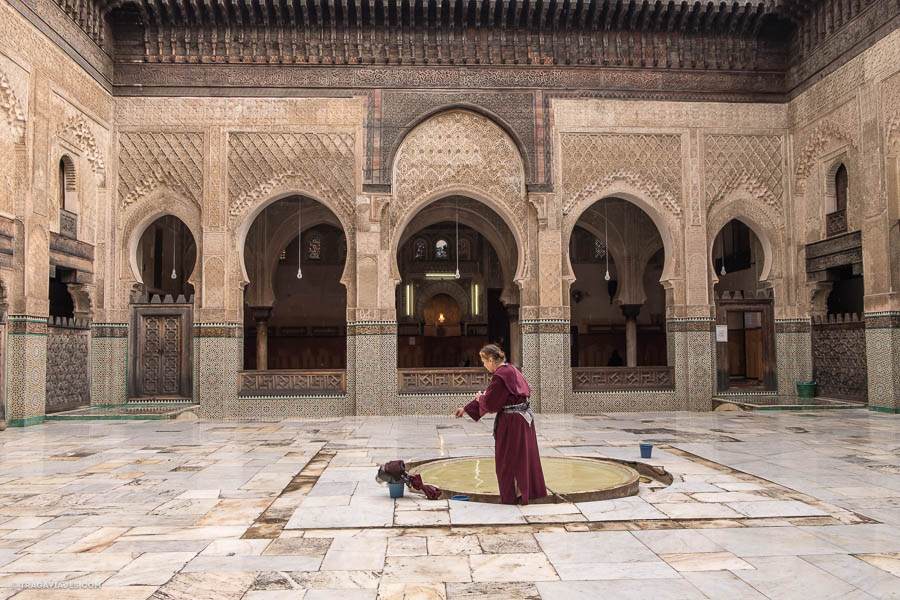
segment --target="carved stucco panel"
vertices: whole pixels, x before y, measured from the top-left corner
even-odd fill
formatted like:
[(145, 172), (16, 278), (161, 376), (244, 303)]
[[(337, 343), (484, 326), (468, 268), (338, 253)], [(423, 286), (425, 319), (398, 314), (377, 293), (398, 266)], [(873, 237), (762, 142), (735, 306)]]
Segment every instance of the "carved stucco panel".
[(398, 221), (403, 221), (412, 206), (419, 200), (444, 190), (451, 191), (467, 188), (480, 191), (499, 204), (505, 206), (522, 232), (527, 218), (527, 208), (524, 199), (524, 168), (522, 159), (514, 143), (500, 127), (485, 117), (469, 111), (453, 110), (432, 117), (414, 129), (405, 139), (397, 152), (393, 169), (395, 201), (391, 204), (390, 209)]
[(3, 116), (3, 126), (0, 131), (15, 143), (24, 143), (24, 137), (27, 111), (27, 107), (24, 103), (27, 98), (27, 74), (26, 78), (26, 88), (18, 89), (14, 82), (15, 80), (14, 71), (7, 71), (8, 67), (4, 63), (8, 61), (2, 60), (0, 64), (0, 112)]
[(783, 213), (783, 198), (784, 194), (782, 137), (778, 136), (748, 135), (706, 135), (704, 141), (705, 152), (704, 161), (707, 211), (730, 192), (739, 188), (746, 190), (750, 198), (771, 208), (778, 214)]
[(668, 212), (679, 218), (683, 217), (682, 196), (682, 159), (681, 136), (672, 134), (620, 134), (563, 132), (560, 137), (562, 180), (564, 195), (563, 214), (567, 214), (580, 202), (619, 181), (624, 181), (641, 191), (643, 195)]
[(200, 207), (203, 191), (203, 134), (198, 132), (176, 132), (128, 131), (119, 133), (118, 190), (119, 204), (122, 209), (126, 209), (158, 188), (164, 187), (188, 198)]
[(352, 222), (356, 193), (355, 151), (356, 135), (351, 132), (310, 132), (292, 133), (234, 132), (228, 134), (227, 186), (229, 214), (234, 222), (254, 207), (270, 198), (281, 190), (289, 189), (309, 193), (326, 204), (346, 226)]
[(823, 155), (843, 145), (849, 146), (855, 152), (858, 147), (858, 115), (855, 102), (847, 102), (838, 109), (807, 126), (794, 136), (795, 176), (795, 189), (798, 194), (804, 194), (807, 190), (811, 173)]
[(205, 308), (225, 309), (225, 263), (222, 257), (214, 256), (210, 257), (206, 257), (203, 263), (203, 299), (202, 306)]
[(900, 154), (900, 71), (882, 82), (881, 96), (882, 100), (882, 111), (885, 130), (885, 147), (887, 151), (892, 154)]
[(65, 140), (80, 150), (95, 175), (98, 186), (104, 187), (106, 180), (106, 161), (104, 157), (108, 146), (108, 132), (96, 123), (85, 118), (84, 114), (71, 106), (66, 112), (65, 120), (58, 127), (55, 133), (58, 137)]

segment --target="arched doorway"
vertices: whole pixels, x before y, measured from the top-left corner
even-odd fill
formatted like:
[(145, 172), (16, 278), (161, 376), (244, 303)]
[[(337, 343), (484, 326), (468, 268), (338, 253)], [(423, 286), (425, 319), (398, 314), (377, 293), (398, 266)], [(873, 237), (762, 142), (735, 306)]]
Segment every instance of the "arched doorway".
[(189, 300), (194, 292), (193, 285), (187, 282), (192, 273), (197, 259), (197, 249), (193, 234), (183, 221), (172, 215), (165, 215), (153, 221), (141, 235), (137, 248), (137, 263), (143, 283), (142, 292), (149, 300), (154, 296), (160, 296), (162, 300), (168, 295), (176, 300), (183, 295), (183, 301)]
[(621, 198), (606, 198), (596, 202), (579, 216), (569, 238), (569, 261), (574, 280), (570, 287), (571, 365), (573, 369), (573, 385), (577, 392), (610, 389), (669, 388), (673, 383), (667, 363), (667, 344), (665, 324), (665, 292), (660, 282), (665, 260), (662, 238), (650, 217), (635, 204)]
[(244, 249), (245, 262), (249, 282), (244, 293), (245, 349), (241, 393), (313, 394), (318, 393), (343, 393), (347, 388), (344, 380), (347, 361), (346, 318), (346, 289), (342, 281), (347, 255), (347, 240), (341, 222), (325, 205), (306, 197), (294, 195), (273, 202), (258, 214), (247, 232)]
[[(486, 343), (498, 343), (513, 362), (520, 361), (521, 353), (518, 320), (518, 289), (513, 280), (518, 259), (518, 252), (513, 234), (500, 216), (479, 201), (461, 196), (450, 196), (428, 205), (412, 219), (402, 234), (397, 257), (401, 280), (396, 297), (398, 320), (398, 367), (401, 371), (401, 391), (461, 391), (467, 386), (450, 384), (453, 377), (477, 387), (485, 384), (478, 352)], [(448, 376), (436, 379), (423, 370), (441, 370)], [(427, 386), (428, 381), (445, 383)]]
[(132, 364), (129, 391), (129, 401), (188, 400), (192, 395), (191, 331), (194, 287), (189, 281), (197, 263), (197, 244), (192, 232), (182, 220), (173, 215), (164, 215), (151, 222), (140, 235), (133, 259), (141, 278), (140, 293), (132, 302), (131, 350)]
[(715, 285), (717, 336), (717, 378), (719, 392), (731, 391), (758, 390), (773, 391), (777, 389), (773, 301), (768, 285), (760, 280), (766, 259), (762, 242), (751, 228), (740, 219), (733, 219), (724, 225), (714, 239), (712, 247), (712, 264), (717, 281)]

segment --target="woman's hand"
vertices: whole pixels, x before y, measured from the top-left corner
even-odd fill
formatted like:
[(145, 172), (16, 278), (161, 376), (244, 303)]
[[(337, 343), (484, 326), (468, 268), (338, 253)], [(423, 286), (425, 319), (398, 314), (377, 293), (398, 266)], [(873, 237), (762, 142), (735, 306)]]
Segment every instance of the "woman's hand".
[(465, 411), (463, 407), (458, 407), (460, 408), (457, 408), (454, 414), (456, 418), (461, 418), (465, 413)]

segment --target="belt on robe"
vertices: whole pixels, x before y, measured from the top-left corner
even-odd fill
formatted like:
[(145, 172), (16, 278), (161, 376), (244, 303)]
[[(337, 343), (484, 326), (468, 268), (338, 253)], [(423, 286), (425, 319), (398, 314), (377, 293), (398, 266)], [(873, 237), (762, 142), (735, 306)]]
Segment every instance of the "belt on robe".
[(501, 413), (512, 413), (521, 415), (529, 426), (532, 425), (534, 418), (534, 413), (530, 406), (530, 401), (526, 401), (515, 405), (504, 406), (498, 413), (494, 421), (493, 434), (494, 439), (496, 439), (497, 429)]

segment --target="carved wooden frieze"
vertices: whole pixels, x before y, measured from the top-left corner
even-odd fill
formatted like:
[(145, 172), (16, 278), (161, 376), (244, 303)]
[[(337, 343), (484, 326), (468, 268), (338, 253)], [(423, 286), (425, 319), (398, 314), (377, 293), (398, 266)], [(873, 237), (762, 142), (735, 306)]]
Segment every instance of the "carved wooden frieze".
[(444, 393), (472, 393), (485, 390), (490, 382), (491, 374), (483, 368), (472, 367), (468, 368), (442, 369), (398, 369), (398, 389), (400, 393), (417, 393), (421, 394)]
[(276, 371), (240, 371), (239, 376), (239, 394), (246, 396), (285, 396), (308, 395), (325, 395), (344, 394), (346, 390), (346, 372), (342, 370), (280, 370)]
[(577, 392), (594, 391), (616, 391), (639, 390), (643, 391), (658, 390), (672, 390), (675, 386), (674, 367), (659, 367), (641, 366), (639, 367), (580, 367), (572, 369), (573, 390)]

